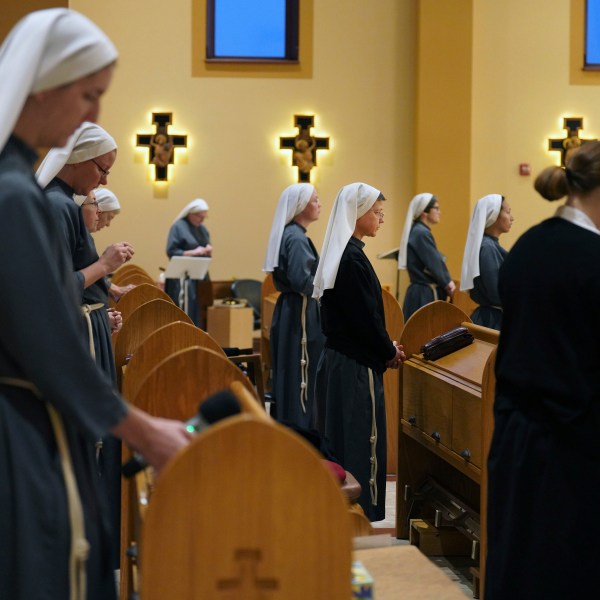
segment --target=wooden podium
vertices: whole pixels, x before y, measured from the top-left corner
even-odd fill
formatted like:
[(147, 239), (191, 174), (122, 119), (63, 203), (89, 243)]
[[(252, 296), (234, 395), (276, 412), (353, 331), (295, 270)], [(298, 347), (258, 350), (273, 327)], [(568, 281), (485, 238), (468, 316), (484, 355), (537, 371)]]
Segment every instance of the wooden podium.
[(208, 307), (207, 312), (207, 332), (223, 347), (248, 348), (252, 348), (253, 344), (253, 313), (252, 308), (245, 306), (232, 306), (222, 305)]

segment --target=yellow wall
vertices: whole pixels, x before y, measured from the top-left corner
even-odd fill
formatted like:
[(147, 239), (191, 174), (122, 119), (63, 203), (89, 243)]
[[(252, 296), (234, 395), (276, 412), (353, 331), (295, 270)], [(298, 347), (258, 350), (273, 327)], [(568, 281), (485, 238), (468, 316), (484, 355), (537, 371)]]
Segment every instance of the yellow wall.
[[(521, 233), (535, 223), (553, 214), (559, 203), (547, 203), (532, 189), (535, 176), (546, 166), (559, 163), (558, 154), (547, 152), (547, 138), (563, 137), (562, 116), (583, 116), (585, 129), (581, 137), (600, 138), (600, 88), (596, 85), (572, 85), (570, 74), (571, 39), (570, 34), (570, 3), (563, 0), (544, 0), (485, 2), (477, 0), (474, 4), (474, 33), (471, 203), (484, 194), (495, 192), (504, 194), (512, 205), (515, 221), (512, 231), (501, 239), (503, 246), (510, 247)], [(518, 165), (522, 162), (531, 163), (532, 175), (528, 177), (518, 176)], [(573, 3), (582, 5), (582, 0)]]
[[(469, 214), (471, 130), (472, 6), (472, 0), (421, 0), (419, 4), (418, 23), (419, 28), (418, 49), (416, 160), (416, 192), (431, 192), (439, 198), (441, 212), (441, 221), (432, 231), (441, 252), (447, 256), (447, 264), (453, 278), (460, 278), (460, 267)], [(408, 276), (404, 274), (403, 283), (408, 284)]]
[[(358, 0), (314, 0), (312, 77), (303, 79), (219, 76), (192, 77), (192, 0), (164, 4), (154, 0), (117, 1), (72, 0), (70, 5), (91, 17), (113, 38), (121, 53), (115, 80), (105, 99), (101, 122), (116, 137), (121, 150), (109, 185), (121, 198), (124, 209), (111, 228), (96, 235), (100, 250), (113, 241), (127, 239), (137, 247), (136, 262), (154, 274), (165, 264), (164, 245), (169, 224), (182, 206), (195, 197), (205, 197), (211, 206), (209, 225), (216, 249), (212, 277), (259, 277), (274, 205), (282, 188), (296, 180), (289, 154), (277, 150), (278, 135), (292, 135), (294, 113), (316, 113), (316, 134), (331, 136), (331, 152), (321, 153), (314, 178), (324, 204), (323, 217), (309, 232), (320, 249), (331, 204), (340, 185), (361, 179), (380, 187), (389, 199), (384, 228), (366, 247), (384, 283), (395, 284), (395, 262), (376, 260), (375, 255), (398, 245), (407, 204), (414, 193), (427, 190), (440, 194), (443, 221), (433, 232), (455, 278), (459, 276), (465, 234), (473, 204), (484, 194), (498, 192), (509, 198), (516, 220), (512, 231), (500, 240), (508, 249), (525, 229), (553, 213), (557, 205), (544, 202), (532, 189), (536, 173), (559, 159), (547, 152), (547, 138), (562, 136), (562, 116), (584, 116), (584, 137), (600, 137), (598, 76), (577, 74), (578, 51), (570, 36), (580, 28), (583, 0), (541, 0), (492, 2), (481, 0), (384, 0), (368, 3)], [(159, 190), (150, 182), (143, 152), (134, 149), (135, 133), (149, 131), (149, 112), (160, 109), (174, 112), (175, 131), (189, 133), (191, 146), (168, 186)], [(518, 176), (518, 163), (531, 163), (532, 176)], [(9, 0), (9, 8), (18, 5), (18, 0)]]
[[(375, 239), (367, 241), (367, 249), (384, 283), (395, 283), (395, 262), (376, 260), (374, 255), (398, 245), (402, 219), (412, 191), (414, 123), (414, 53), (416, 1), (380, 0), (366, 4), (363, 0), (317, 0), (314, 4), (313, 43), (313, 75), (311, 79), (191, 77), (191, 4), (190, 0), (166, 3), (155, 0), (110, 0), (100, 3), (93, 0), (72, 0), (69, 6), (88, 15), (108, 33), (121, 52), (115, 79), (104, 101), (100, 123), (115, 136), (121, 149), (108, 185), (122, 199), (123, 211), (110, 228), (96, 235), (99, 251), (112, 241), (128, 240), (136, 247), (136, 262), (153, 274), (167, 262), (164, 249), (168, 228), (181, 207), (196, 197), (204, 197), (211, 207), (208, 225), (215, 249), (212, 278), (262, 277), (261, 269), (274, 207), (282, 189), (296, 180), (289, 152), (278, 151), (278, 136), (294, 134), (293, 114), (316, 114), (316, 134), (331, 137), (331, 151), (319, 154), (314, 180), (324, 206), (321, 220), (308, 231), (317, 247), (321, 247), (329, 212), (339, 187), (360, 179), (380, 188), (390, 201), (386, 209), (386, 224)], [(190, 142), (185, 163), (178, 165), (165, 193), (157, 193), (148, 176), (143, 154), (133, 148), (135, 133), (149, 131), (149, 112), (156, 110), (173, 111), (175, 131), (188, 134)]]

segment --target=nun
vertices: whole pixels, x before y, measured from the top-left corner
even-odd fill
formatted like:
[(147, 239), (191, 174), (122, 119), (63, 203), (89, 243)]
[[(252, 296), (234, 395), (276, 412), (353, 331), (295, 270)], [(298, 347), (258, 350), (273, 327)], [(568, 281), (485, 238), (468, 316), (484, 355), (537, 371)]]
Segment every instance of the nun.
[[(108, 298), (110, 283), (107, 276), (133, 257), (133, 248), (127, 243), (113, 244), (99, 257), (91, 233), (86, 225), (86, 214), (93, 206), (97, 212), (98, 204), (94, 198), (90, 207), (84, 208), (77, 203), (77, 197), (85, 197), (84, 202), (90, 202), (89, 195), (92, 190), (107, 183), (107, 178), (116, 158), (117, 148), (115, 140), (101, 127), (95, 123), (85, 122), (79, 127), (66, 146), (59, 148), (52, 148), (41, 163), (36, 175), (40, 186), (44, 188), (51, 207), (61, 225), (65, 246), (71, 257), (75, 283), (81, 295), (81, 309), (87, 323), (87, 336), (90, 352), (100, 369), (109, 379), (116, 391), (117, 381), (112, 342), (112, 333), (116, 315), (108, 312)], [(110, 436), (96, 442), (96, 455), (98, 463), (98, 473), (108, 492), (111, 527), (113, 531), (114, 553), (118, 555), (120, 526), (121, 465), (121, 445), (118, 439)], [(118, 559), (112, 565), (118, 569)]]
[(325, 346), (318, 363), (315, 388), (316, 404), (316, 426), (340, 464), (356, 478), (362, 490), (358, 501), (370, 521), (377, 521), (385, 518), (386, 468), (386, 424), (383, 388), (383, 373), (388, 368), (398, 368), (405, 357), (401, 347), (389, 338), (386, 329), (381, 286), (376, 274), (363, 249), (365, 237), (375, 237), (384, 219), (383, 209), (385, 198), (380, 191), (364, 183), (353, 183), (342, 188), (338, 194), (329, 221), (318, 268), (315, 276), (313, 297), (321, 300), (321, 315)]
[(121, 210), (121, 205), (116, 195), (110, 190), (107, 188), (103, 187), (97, 189), (95, 194), (98, 207), (100, 212), (99, 219), (96, 229), (97, 232), (106, 227), (110, 227), (112, 221)]
[(468, 231), (461, 272), (461, 291), (468, 291), (471, 299), (479, 305), (472, 314), (471, 318), (475, 324), (499, 330), (502, 324), (502, 309), (498, 286), (499, 271), (508, 252), (499, 244), (499, 236), (509, 231), (514, 220), (508, 202), (500, 194), (491, 194), (483, 197), (476, 204)]
[(0, 48), (0, 256), (0, 277), (11, 284), (5, 286), (0, 301), (0, 557), (0, 597), (13, 599), (60, 598), (74, 600), (115, 600), (116, 594), (104, 500), (94, 473), (93, 441), (111, 432), (136, 448), (151, 464), (160, 469), (190, 439), (182, 423), (153, 418), (123, 401), (89, 355), (82, 333), (83, 324), (71, 261), (62, 239), (61, 226), (33, 174), (37, 148), (63, 146), (82, 121), (97, 117), (100, 98), (110, 83), (117, 55), (114, 45), (101, 30), (81, 14), (68, 9), (56, 8), (33, 12), (17, 23)]
[(402, 270), (408, 270), (410, 281), (406, 294), (403, 306), (403, 311), (405, 320), (424, 305), (437, 300), (445, 300), (448, 296), (452, 296), (456, 287), (445, 264), (446, 259), (438, 250), (430, 228), (439, 223), (441, 214), (439, 202), (436, 196), (429, 193), (422, 193), (416, 195), (411, 201), (408, 208), (400, 246), (398, 268)]
[(275, 401), (277, 419), (300, 428), (309, 429), (313, 428), (314, 402), (314, 384), (317, 365), (325, 341), (322, 333), (318, 303), (313, 297), (313, 281), (319, 258), (317, 251), (307, 233), (307, 228), (320, 217), (321, 206), (317, 192), (310, 183), (298, 183), (287, 187), (280, 196), (273, 220), (263, 271), (272, 273), (275, 287), (280, 292), (273, 315), (270, 336), (272, 359), (272, 389)]
[[(166, 252), (169, 259), (175, 256), (206, 257), (212, 257), (212, 247), (210, 243), (210, 235), (204, 223), (208, 216), (209, 206), (204, 199), (195, 199), (184, 207), (173, 222), (168, 234)], [(197, 289), (197, 280), (186, 280), (186, 286), (188, 314), (197, 326), (206, 328), (202, 321)], [(165, 291), (179, 306), (181, 286), (180, 280), (170, 278), (165, 281)], [(204, 280), (209, 280), (208, 273)]]
[(82, 311), (88, 323), (90, 351), (100, 368), (109, 378), (116, 388), (117, 382), (112, 345), (111, 328), (107, 311), (109, 282), (105, 277), (133, 257), (133, 248), (126, 242), (115, 244), (106, 249), (102, 256), (98, 256), (94, 241), (86, 226), (82, 210), (75, 200), (76, 195), (87, 197), (89, 193), (100, 185), (106, 184), (108, 174), (116, 158), (117, 149), (116, 142), (105, 130), (95, 123), (85, 122), (79, 127), (66, 146), (50, 150), (40, 165), (36, 174), (40, 186), (44, 188), (51, 207), (60, 223), (63, 241), (71, 258), (75, 281), (81, 297)]
[[(110, 225), (115, 216), (120, 213), (121, 209), (120, 203), (116, 195), (109, 189), (105, 187), (95, 189), (94, 193), (99, 212), (97, 225), (93, 232), (97, 232), (106, 227), (110, 227)], [(129, 284), (125, 286), (119, 286), (114, 284), (107, 277), (108, 293), (117, 303), (127, 292), (136, 287), (135, 284)], [(111, 310), (109, 307), (108, 312), (111, 319), (112, 332), (118, 331), (120, 328), (115, 329), (111, 314)], [(88, 231), (92, 232), (88, 226)]]

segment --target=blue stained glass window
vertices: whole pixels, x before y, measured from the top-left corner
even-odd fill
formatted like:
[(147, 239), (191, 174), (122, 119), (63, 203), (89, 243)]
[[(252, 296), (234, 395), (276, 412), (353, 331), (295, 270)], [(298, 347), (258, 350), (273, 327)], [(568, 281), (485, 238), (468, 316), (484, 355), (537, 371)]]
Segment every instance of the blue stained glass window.
[(286, 30), (285, 9), (285, 0), (260, 0), (256, 1), (240, 0), (215, 0), (215, 57), (266, 57), (285, 58), (285, 34)]
[(586, 39), (585, 48), (585, 66), (593, 66), (600, 67), (600, 0), (587, 0), (586, 5), (586, 28), (585, 35)]

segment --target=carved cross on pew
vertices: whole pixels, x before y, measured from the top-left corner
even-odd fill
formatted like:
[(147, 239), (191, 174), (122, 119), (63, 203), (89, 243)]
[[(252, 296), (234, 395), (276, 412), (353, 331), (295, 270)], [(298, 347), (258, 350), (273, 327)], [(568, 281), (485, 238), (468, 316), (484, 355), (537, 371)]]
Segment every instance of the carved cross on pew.
[(155, 181), (168, 181), (168, 164), (174, 164), (174, 150), (177, 148), (187, 148), (187, 135), (171, 135), (168, 131), (168, 126), (172, 124), (172, 113), (152, 113), (152, 122), (156, 127), (156, 132), (153, 134), (137, 134), (137, 147), (147, 147), (149, 150), (149, 164), (154, 164), (155, 168)]
[(233, 600), (263, 600), (263, 591), (266, 591), (278, 589), (279, 585), (278, 581), (274, 579), (260, 578), (256, 575), (257, 567), (262, 557), (260, 549), (238, 549), (235, 553), (235, 559), (239, 566), (239, 571), (240, 575), (236, 578), (217, 580), (217, 590), (221, 597)]
[(293, 151), (292, 156), (292, 165), (298, 167), (298, 182), (310, 182), (310, 172), (313, 167), (317, 165), (317, 150), (324, 149), (329, 149), (329, 138), (312, 136), (310, 130), (314, 125), (314, 115), (294, 115), (294, 122), (299, 131), (298, 135), (291, 137), (280, 137), (280, 149), (290, 149)]
[(590, 141), (596, 141), (592, 139), (584, 139), (579, 137), (579, 132), (583, 127), (583, 118), (579, 117), (567, 117), (563, 119), (563, 127), (567, 132), (567, 137), (560, 139), (556, 138), (548, 140), (548, 151), (557, 151), (561, 153), (561, 166), (565, 166), (570, 158), (571, 153), (582, 145)]

